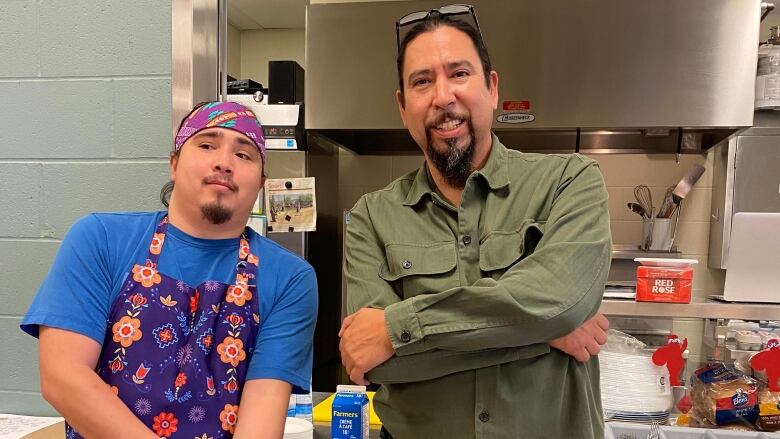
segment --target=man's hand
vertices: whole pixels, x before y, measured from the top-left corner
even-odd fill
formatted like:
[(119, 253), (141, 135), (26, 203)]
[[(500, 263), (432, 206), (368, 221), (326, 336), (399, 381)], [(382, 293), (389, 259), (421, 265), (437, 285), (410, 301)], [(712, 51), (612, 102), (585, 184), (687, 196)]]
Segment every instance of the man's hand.
[(585, 362), (600, 352), (600, 346), (606, 343), (607, 339), (606, 332), (609, 328), (609, 322), (603, 314), (598, 314), (589, 320), (569, 334), (549, 342), (550, 346), (564, 352), (573, 357), (580, 362)]
[(340, 349), (342, 361), (352, 381), (358, 384), (365, 385), (369, 384), (364, 375), (375, 367), (392, 357), (394, 351), (386, 327), (383, 309), (363, 308), (345, 318), (339, 331), (340, 343)]

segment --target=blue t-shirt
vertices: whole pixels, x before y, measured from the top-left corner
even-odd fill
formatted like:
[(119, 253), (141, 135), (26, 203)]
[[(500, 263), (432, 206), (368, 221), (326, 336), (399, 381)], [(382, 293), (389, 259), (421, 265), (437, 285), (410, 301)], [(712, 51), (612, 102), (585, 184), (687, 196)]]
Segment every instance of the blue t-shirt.
[[(79, 219), (65, 236), (52, 266), (21, 323), (21, 329), (37, 338), (39, 325), (68, 330), (90, 337), (102, 345), (105, 337), (109, 312), (127, 275), (135, 264), (144, 265), (153, 233), (166, 212), (134, 212), (130, 213), (95, 213)], [(313, 335), (316, 323), (318, 298), (314, 269), (304, 260), (250, 229), (248, 236), (252, 254), (258, 256), (257, 283), (261, 321), (254, 350), (248, 366), (247, 379), (278, 379), (292, 384), (294, 393), (308, 393), (313, 359)], [(211, 279), (231, 285), (235, 281), (239, 239), (202, 239), (193, 237), (169, 224), (158, 264), (159, 272), (194, 286)]]

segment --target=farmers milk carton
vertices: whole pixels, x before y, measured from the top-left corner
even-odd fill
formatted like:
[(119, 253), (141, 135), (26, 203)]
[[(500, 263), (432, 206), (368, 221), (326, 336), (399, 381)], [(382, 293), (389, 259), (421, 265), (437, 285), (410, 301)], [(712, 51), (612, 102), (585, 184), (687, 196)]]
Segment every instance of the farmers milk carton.
[(333, 439), (369, 439), (369, 400), (366, 394), (366, 386), (339, 385), (332, 406), (332, 428), (331, 435)]

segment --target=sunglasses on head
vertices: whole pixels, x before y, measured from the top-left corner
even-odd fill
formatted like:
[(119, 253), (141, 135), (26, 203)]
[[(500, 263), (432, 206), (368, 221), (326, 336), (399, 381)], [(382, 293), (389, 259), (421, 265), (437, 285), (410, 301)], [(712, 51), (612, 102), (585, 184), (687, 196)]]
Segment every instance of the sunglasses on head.
[(409, 13), (396, 21), (397, 46), (399, 53), (401, 48), (401, 43), (412, 26), (427, 19), (432, 16), (437, 16), (448, 17), (462, 21), (471, 25), (481, 34), (475, 11), (473, 6), (464, 4), (454, 4), (445, 6), (427, 11), (420, 11)]

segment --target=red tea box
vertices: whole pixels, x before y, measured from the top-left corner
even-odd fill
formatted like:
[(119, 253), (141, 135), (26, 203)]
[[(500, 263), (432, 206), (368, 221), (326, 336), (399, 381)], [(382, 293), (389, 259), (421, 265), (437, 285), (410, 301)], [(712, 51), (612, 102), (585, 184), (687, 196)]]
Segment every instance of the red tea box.
[(636, 301), (675, 303), (690, 303), (693, 278), (693, 271), (692, 264), (697, 262), (696, 260), (682, 259), (652, 258), (638, 258), (634, 260), (641, 263), (637, 270)]

